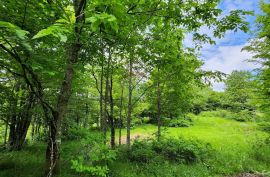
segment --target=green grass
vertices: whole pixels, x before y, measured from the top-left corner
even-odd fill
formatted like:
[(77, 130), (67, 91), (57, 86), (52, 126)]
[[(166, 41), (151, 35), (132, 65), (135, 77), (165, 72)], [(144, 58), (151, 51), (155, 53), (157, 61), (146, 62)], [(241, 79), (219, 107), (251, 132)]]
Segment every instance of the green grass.
[[(183, 137), (189, 139), (197, 139), (204, 142), (210, 143), (215, 150), (216, 150), (216, 154), (213, 159), (209, 159), (209, 164), (212, 168), (207, 170), (210, 170), (212, 175), (224, 174), (233, 174), (243, 172), (248, 172), (250, 171), (255, 172), (270, 171), (270, 164), (266, 162), (258, 160), (254, 157), (254, 145), (257, 139), (263, 139), (267, 137), (267, 134), (258, 130), (256, 123), (246, 122), (238, 122), (233, 120), (215, 117), (201, 117), (197, 116), (193, 118), (194, 126), (187, 128), (164, 128), (163, 132), (163, 136), (168, 137), (174, 137), (172, 138)], [(152, 136), (157, 130), (156, 126), (152, 125), (145, 125), (132, 129), (132, 134), (142, 136)], [(270, 158), (270, 154), (269, 153), (268, 158)], [(189, 169), (188, 167), (185, 169)]]
[[(270, 148), (264, 147), (260, 148), (259, 146), (254, 147), (258, 139), (263, 139), (268, 135), (258, 130), (256, 123), (244, 123), (217, 117), (201, 117), (197, 116), (193, 118), (194, 126), (187, 128), (167, 128), (162, 130), (162, 134), (167, 137), (183, 137), (187, 139), (197, 139), (204, 142), (210, 143), (215, 150), (213, 157), (209, 157), (207, 161), (203, 163), (197, 163), (192, 165), (188, 165), (172, 163), (161, 163), (137, 164), (129, 162), (126, 159), (115, 161), (111, 167), (112, 170), (110, 176), (115, 176), (120, 177), (161, 176), (202, 177), (218, 177), (246, 172), (270, 172)], [(40, 142), (27, 145), (24, 150), (17, 152), (0, 152), (0, 177), (36, 177), (41, 176), (44, 162), (46, 144)], [(78, 174), (70, 169), (70, 160), (76, 158), (81, 149), (80, 141), (64, 141), (62, 147), (62, 168), (60, 176), (66, 177), (89, 176)], [(157, 129), (155, 125), (143, 125), (132, 129), (132, 136), (135, 137), (139, 135), (144, 138), (149, 136), (153, 136)], [(127, 132), (123, 130), (123, 138)]]

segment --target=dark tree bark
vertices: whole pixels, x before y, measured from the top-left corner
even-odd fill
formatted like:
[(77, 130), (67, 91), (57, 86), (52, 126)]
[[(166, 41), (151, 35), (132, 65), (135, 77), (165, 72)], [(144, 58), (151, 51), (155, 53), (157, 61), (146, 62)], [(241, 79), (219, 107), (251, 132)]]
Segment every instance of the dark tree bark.
[[(23, 107), (23, 108), (17, 115), (16, 113), (12, 115), (12, 119), (10, 127), (9, 146), (8, 145), (9, 150), (21, 150), (25, 142), (27, 132), (30, 126), (31, 121), (32, 117), (31, 113), (31, 109), (33, 105), (33, 93), (30, 92), (27, 99), (27, 101), (25, 104), (22, 100), (21, 103), (21, 107)], [(21, 97), (21, 99), (24, 99), (24, 97)], [(25, 105), (25, 106), (22, 105), (26, 104)]]
[[(115, 127), (114, 112), (113, 107), (114, 109), (113, 93), (113, 66), (111, 63), (110, 72), (111, 70), (110, 75), (110, 88), (109, 86), (110, 94), (110, 99), (109, 97), (110, 105), (110, 113), (109, 117), (111, 133), (111, 147), (114, 148), (115, 148)], [(112, 62), (111, 59), (112, 61), (111, 54), (111, 50), (109, 50), (109, 57), (110, 63)]]
[[(104, 57), (102, 56), (101, 70), (100, 79), (100, 101), (99, 99), (100, 105), (100, 126), (104, 134), (106, 134), (106, 116), (104, 116), (103, 103), (103, 86), (104, 70)], [(102, 54), (103, 56), (103, 52), (102, 50)], [(106, 140), (106, 137), (105, 138)]]
[(85, 20), (84, 11), (86, 4), (86, 0), (73, 0), (74, 7), (75, 11), (75, 15), (76, 19), (74, 32), (75, 34), (75, 38), (71, 45), (67, 49), (67, 54), (68, 54), (66, 63), (67, 65), (66, 67), (64, 79), (60, 88), (60, 93), (58, 97), (56, 108), (53, 112), (52, 116), (49, 121), (49, 139), (46, 152), (46, 157), (45, 176), (50, 177), (59, 172), (59, 167), (60, 149), (59, 151), (60, 145), (60, 133), (61, 123), (66, 110), (71, 93), (72, 82), (74, 75), (74, 67), (78, 59), (79, 52), (81, 48), (80, 37), (82, 31), (82, 27)]
[(122, 116), (123, 102), (123, 94), (124, 88), (125, 87), (121, 86), (121, 95), (120, 106), (120, 110), (119, 115), (120, 113), (119, 118), (119, 145), (121, 145), (122, 141), (121, 143), (122, 137), (122, 123), (123, 125)]
[(129, 61), (129, 87), (128, 91), (129, 89), (128, 98), (128, 106), (127, 121), (127, 144), (129, 147), (131, 142), (130, 135), (131, 121), (132, 105), (132, 79), (133, 65), (132, 56)]
[(160, 86), (159, 73), (160, 75), (159, 71), (159, 67), (158, 69), (158, 73), (157, 86), (157, 120), (158, 128), (157, 135), (158, 141), (160, 140), (161, 132), (161, 93)]
[(5, 122), (5, 127), (4, 140), (4, 146), (6, 146), (7, 142), (7, 138), (8, 126), (9, 118), (11, 117), (7, 116), (7, 118)]

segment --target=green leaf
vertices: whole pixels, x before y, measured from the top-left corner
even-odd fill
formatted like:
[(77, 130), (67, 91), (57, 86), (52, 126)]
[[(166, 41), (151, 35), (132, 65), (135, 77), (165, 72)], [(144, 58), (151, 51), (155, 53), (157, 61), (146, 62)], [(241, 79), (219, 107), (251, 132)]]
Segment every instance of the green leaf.
[(29, 32), (24, 30), (18, 29), (16, 29), (15, 32), (18, 37), (23, 40), (24, 39), (25, 39), (27, 34), (29, 34)]
[(19, 27), (17, 27), (17, 26), (12, 24), (8, 22), (2, 21), (0, 21), (0, 27), (11, 28), (15, 29), (19, 29)]
[(46, 36), (53, 34), (53, 32), (52, 28), (48, 27), (50, 28), (43, 29), (40, 31), (34, 36), (33, 37), (32, 39), (36, 39)]
[(67, 36), (62, 34), (58, 34), (59, 38), (60, 36), (60, 41), (62, 42), (66, 42), (67, 40)]

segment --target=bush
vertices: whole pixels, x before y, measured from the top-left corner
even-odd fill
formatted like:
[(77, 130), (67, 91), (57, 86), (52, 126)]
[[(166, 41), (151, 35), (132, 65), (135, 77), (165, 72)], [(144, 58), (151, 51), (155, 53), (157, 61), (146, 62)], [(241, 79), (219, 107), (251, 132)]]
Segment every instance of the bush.
[(151, 123), (149, 122), (151, 121), (150, 117), (143, 117), (142, 119), (142, 123), (145, 124)]
[(153, 151), (151, 143), (144, 140), (142, 141), (138, 141), (136, 140), (132, 145), (129, 152), (129, 159), (134, 162), (145, 163), (147, 163), (151, 161), (157, 154)]
[(148, 163), (152, 161), (160, 161), (160, 159), (181, 163), (190, 163), (204, 161), (213, 151), (210, 144), (206, 144), (195, 140), (187, 140), (180, 138), (176, 139), (163, 139), (159, 141), (154, 140), (152, 141), (148, 141), (144, 140), (140, 141), (135, 141), (132, 145), (130, 149), (128, 157), (130, 161), (142, 163)]
[(70, 140), (74, 140), (83, 139), (87, 138), (89, 134), (89, 130), (81, 128), (77, 129), (79, 128), (70, 128), (67, 132), (66, 130), (64, 135), (63, 133), (63, 139)]
[(256, 160), (266, 162), (264, 163), (270, 164), (270, 135), (268, 138), (264, 139), (258, 139), (255, 144), (254, 143), (252, 150), (253, 148), (253, 155)]
[(142, 119), (138, 118), (133, 118), (131, 124), (132, 127), (139, 125), (143, 124), (142, 123)]
[(192, 120), (190, 117), (186, 116), (180, 116), (180, 117), (172, 119), (170, 118), (163, 118), (162, 121), (163, 126), (172, 127), (188, 127), (193, 125)]
[(168, 126), (172, 119), (170, 118), (162, 118), (161, 120), (161, 124), (164, 126)]
[(173, 119), (169, 122), (168, 127), (188, 127), (192, 125), (193, 125), (191, 121), (184, 119)]
[(159, 142), (155, 141), (153, 144), (153, 149), (154, 149), (156, 153), (161, 154), (168, 160), (183, 163), (190, 163), (195, 162), (204, 161), (207, 156), (209, 156), (212, 151), (210, 144), (206, 144), (195, 140), (186, 140), (182, 138), (177, 138), (179, 139), (166, 139), (162, 140)]
[(108, 165), (113, 162), (116, 158), (117, 154), (116, 150), (111, 150), (107, 145), (103, 144), (94, 143), (93, 145), (88, 152), (80, 156), (76, 159), (71, 161), (71, 168), (75, 170), (77, 172), (90, 174), (92, 176), (100, 176), (105, 177), (108, 175), (109, 171)]
[(270, 133), (270, 122), (262, 122), (258, 124), (260, 129), (260, 130), (265, 131)]
[(253, 121), (255, 119), (256, 115), (254, 111), (244, 110), (243, 110), (239, 112), (234, 114), (233, 117), (233, 119), (237, 121), (244, 122)]

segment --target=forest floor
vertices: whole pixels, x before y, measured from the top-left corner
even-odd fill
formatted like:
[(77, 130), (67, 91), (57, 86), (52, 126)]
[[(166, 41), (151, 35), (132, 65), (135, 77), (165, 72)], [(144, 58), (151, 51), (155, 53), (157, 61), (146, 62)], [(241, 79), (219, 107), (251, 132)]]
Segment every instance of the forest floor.
[[(197, 139), (206, 143), (210, 143), (217, 152), (217, 154), (209, 160), (207, 164), (202, 163), (198, 163), (190, 165), (180, 164), (169, 164), (165, 163), (161, 165), (155, 164), (136, 164), (126, 161), (117, 161), (113, 163), (111, 176), (128, 177), (152, 176), (167, 177), (173, 176), (186, 177), (251, 177), (270, 176), (270, 154), (261, 149), (256, 145), (268, 135), (258, 129), (256, 123), (237, 122), (233, 120), (228, 120), (223, 118), (213, 117), (199, 117), (197, 116), (192, 118), (195, 125), (187, 128), (163, 128), (162, 134), (166, 136), (175, 138), (182, 137), (189, 139)], [(39, 177), (43, 168), (46, 144), (40, 143), (29, 143), (22, 151), (16, 152), (0, 152), (0, 177)], [(62, 165), (61, 176), (65, 177), (82, 176), (70, 169), (70, 160), (75, 158), (81, 149), (79, 141), (64, 141), (62, 147)], [(155, 125), (143, 125), (132, 128), (132, 138), (147, 138), (153, 136), (157, 129)], [(125, 136), (125, 130), (123, 130), (121, 135)]]

